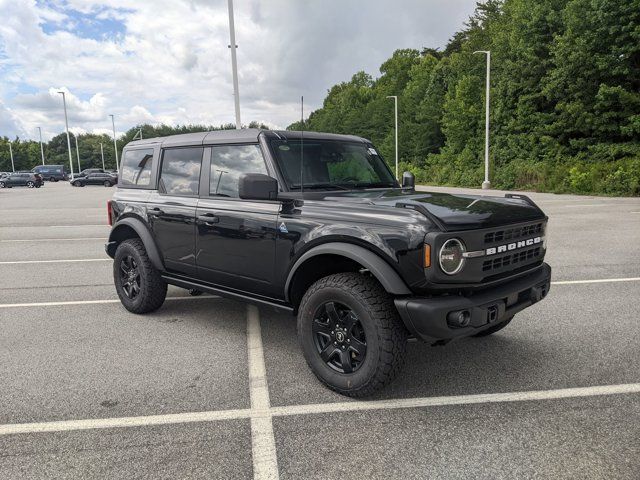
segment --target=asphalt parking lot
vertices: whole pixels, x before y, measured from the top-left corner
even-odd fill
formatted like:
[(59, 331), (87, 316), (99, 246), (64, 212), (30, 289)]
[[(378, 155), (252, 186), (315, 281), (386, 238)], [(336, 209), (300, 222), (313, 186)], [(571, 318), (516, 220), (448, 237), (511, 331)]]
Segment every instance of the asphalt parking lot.
[(140, 317), (129, 313), (118, 303), (103, 245), (108, 234), (106, 202), (114, 190), (102, 187), (73, 188), (63, 181), (37, 189), (0, 190), (0, 478), (272, 478), (293, 479), (374, 478), (640, 478), (640, 198), (609, 198), (530, 194), (550, 217), (547, 260), (554, 269), (552, 288), (548, 298), (519, 314), (508, 328), (488, 338), (465, 339), (440, 348), (411, 342), (407, 368), (390, 387), (368, 401), (349, 400), (324, 389), (310, 373), (296, 344), (294, 317), (215, 297), (189, 297), (184, 290), (170, 287), (169, 300), (158, 312)]

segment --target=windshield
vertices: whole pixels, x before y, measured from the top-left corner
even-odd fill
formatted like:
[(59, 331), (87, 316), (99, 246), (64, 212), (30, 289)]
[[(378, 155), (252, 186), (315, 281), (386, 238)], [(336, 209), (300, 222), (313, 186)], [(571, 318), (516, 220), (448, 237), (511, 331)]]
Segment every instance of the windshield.
[(281, 140), (273, 140), (271, 144), (277, 162), (290, 190), (301, 189), (301, 170), (304, 189), (339, 189), (393, 187), (397, 185), (391, 172), (380, 155), (372, 147), (362, 143), (342, 141), (307, 139), (303, 140), (303, 170), (301, 167), (301, 139)]

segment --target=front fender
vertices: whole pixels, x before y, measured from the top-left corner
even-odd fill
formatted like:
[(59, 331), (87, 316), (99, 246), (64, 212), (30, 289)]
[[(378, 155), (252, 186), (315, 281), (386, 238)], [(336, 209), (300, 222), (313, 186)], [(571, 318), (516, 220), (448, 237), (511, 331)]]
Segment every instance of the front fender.
[(161, 271), (166, 270), (158, 248), (148, 227), (143, 221), (133, 217), (126, 217), (116, 222), (111, 231), (108, 242), (104, 247), (108, 255), (113, 258), (118, 245), (124, 240), (131, 237), (128, 233), (130, 228), (134, 231), (144, 244), (147, 254), (153, 265), (157, 269)]
[(365, 268), (378, 280), (386, 291), (395, 295), (409, 295), (411, 292), (404, 281), (394, 269), (383, 259), (378, 255), (360, 246), (353, 244), (341, 242), (329, 242), (312, 248), (303, 254), (295, 263), (289, 272), (285, 285), (285, 296), (287, 301), (291, 301), (289, 294), (292, 280), (299, 267), (307, 260), (318, 255), (327, 254), (340, 255), (355, 261), (362, 265)]

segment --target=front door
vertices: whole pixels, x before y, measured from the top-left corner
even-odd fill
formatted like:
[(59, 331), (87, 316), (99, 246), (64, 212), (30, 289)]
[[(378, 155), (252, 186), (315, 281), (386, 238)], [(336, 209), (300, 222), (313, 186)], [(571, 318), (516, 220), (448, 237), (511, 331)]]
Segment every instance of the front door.
[(195, 275), (196, 271), (195, 260), (195, 220), (203, 147), (186, 147), (186, 148), (163, 149), (158, 191), (151, 194), (147, 208), (147, 213), (152, 230), (164, 262), (167, 271), (180, 274)]
[(258, 144), (214, 146), (210, 148), (210, 161), (204, 164), (209, 167), (203, 173), (203, 188), (208, 189), (200, 197), (196, 214), (197, 233), (196, 248), (196, 258), (199, 279), (229, 289), (238, 290), (273, 298), (279, 296), (274, 285), (274, 271), (276, 226), (281, 202), (243, 200), (238, 197), (238, 178), (245, 173), (268, 173)]

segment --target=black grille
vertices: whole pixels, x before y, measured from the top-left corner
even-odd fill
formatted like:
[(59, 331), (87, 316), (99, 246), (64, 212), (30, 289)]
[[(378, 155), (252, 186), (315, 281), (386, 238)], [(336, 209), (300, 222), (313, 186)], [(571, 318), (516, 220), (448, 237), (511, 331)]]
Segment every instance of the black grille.
[(516, 253), (504, 255), (488, 260), (484, 261), (482, 268), (483, 272), (499, 269), (510, 266), (516, 266), (521, 263), (530, 261), (540, 256), (541, 252), (541, 247), (536, 247), (521, 251)]
[(541, 233), (543, 230), (543, 223), (534, 224), (518, 227), (486, 233), (484, 239), (485, 243), (492, 243), (496, 242), (516, 239)]

